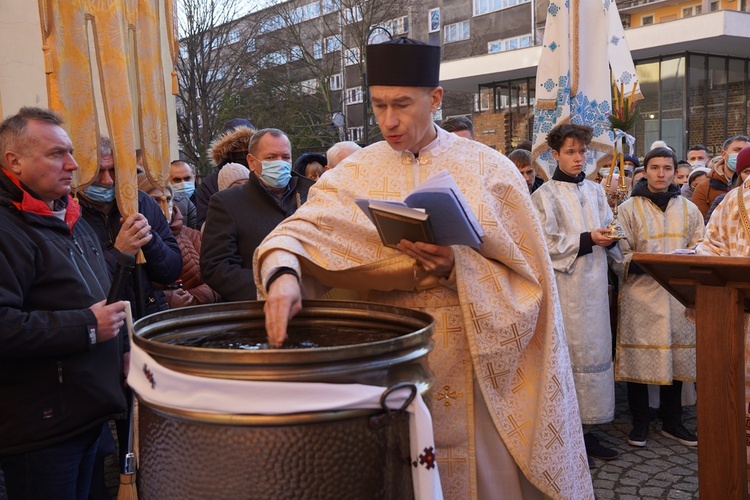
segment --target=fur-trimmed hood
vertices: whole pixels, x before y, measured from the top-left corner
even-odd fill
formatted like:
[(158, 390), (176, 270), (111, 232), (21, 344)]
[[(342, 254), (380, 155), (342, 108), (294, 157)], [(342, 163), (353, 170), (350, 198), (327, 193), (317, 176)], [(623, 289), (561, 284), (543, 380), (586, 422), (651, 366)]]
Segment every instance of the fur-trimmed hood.
[(214, 166), (219, 168), (225, 164), (231, 162), (238, 160), (231, 157), (231, 153), (243, 151), (246, 154), (249, 141), (256, 131), (246, 126), (240, 126), (223, 134), (211, 144), (211, 156)]

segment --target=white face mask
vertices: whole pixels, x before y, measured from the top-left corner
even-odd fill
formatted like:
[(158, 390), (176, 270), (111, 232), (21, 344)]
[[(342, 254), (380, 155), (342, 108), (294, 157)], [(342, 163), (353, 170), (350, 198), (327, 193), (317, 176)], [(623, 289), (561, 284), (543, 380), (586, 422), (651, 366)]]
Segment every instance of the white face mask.
[(693, 169), (697, 168), (701, 168), (706, 166), (706, 163), (703, 161), (699, 160), (695, 160), (692, 164), (691, 162), (691, 166)]

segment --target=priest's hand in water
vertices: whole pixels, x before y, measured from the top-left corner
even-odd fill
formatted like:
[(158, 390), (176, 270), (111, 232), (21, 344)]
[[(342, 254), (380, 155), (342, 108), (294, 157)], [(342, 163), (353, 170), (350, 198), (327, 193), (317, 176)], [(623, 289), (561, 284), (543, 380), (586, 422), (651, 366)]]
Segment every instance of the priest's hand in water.
[(617, 240), (614, 240), (605, 234), (608, 233), (608, 229), (604, 228), (599, 228), (591, 231), (591, 238), (593, 243), (598, 246), (607, 247)]
[(287, 337), (287, 326), (290, 319), (302, 309), (301, 296), (301, 290), (297, 276), (293, 274), (284, 274), (275, 279), (271, 284), (268, 291), (268, 296), (264, 308), (266, 329), (268, 336), (270, 345), (276, 347), (280, 346)]
[(420, 242), (415, 243), (405, 240), (401, 240), (397, 246), (399, 250), (414, 258), (421, 267), (428, 273), (442, 278), (450, 276), (454, 266), (454, 256), (452, 247), (448, 246), (441, 246)]

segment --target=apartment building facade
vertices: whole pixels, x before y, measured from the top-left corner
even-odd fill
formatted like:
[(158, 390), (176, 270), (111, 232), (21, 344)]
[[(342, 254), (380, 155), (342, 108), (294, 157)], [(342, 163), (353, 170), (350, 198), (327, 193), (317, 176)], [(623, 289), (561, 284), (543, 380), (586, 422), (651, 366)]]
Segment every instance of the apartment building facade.
[[(366, 144), (377, 139), (377, 126), (367, 109), (366, 78), (361, 58), (366, 42), (383, 35), (405, 36), (442, 46), (441, 84), (446, 91), (443, 106), (434, 117), (438, 122), (450, 116), (468, 115), (473, 118), (477, 139), (505, 153), (532, 136), (537, 69), (549, 0), (435, 0), (404, 2), (377, 0), (294, 0), (254, 13), (247, 19), (263, 17), (264, 28), (256, 31), (258, 48), (266, 43), (277, 48), (261, 71), (270, 66), (298, 84), (304, 94), (327, 98), (331, 124), (339, 127), (340, 137)], [(645, 98), (639, 105), (636, 128), (637, 152), (641, 155), (654, 139), (664, 139), (681, 154), (690, 146), (699, 142), (715, 152), (727, 136), (750, 133), (748, 114), (750, 47), (750, 0), (622, 0), (617, 2)]]

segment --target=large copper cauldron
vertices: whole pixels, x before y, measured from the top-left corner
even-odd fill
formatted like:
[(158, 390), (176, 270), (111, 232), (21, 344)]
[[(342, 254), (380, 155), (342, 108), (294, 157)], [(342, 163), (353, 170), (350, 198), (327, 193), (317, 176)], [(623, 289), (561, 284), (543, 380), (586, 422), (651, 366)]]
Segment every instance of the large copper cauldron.
[[(139, 491), (141, 499), (238, 498), (276, 499), (293, 498), (367, 499), (412, 498), (407, 413), (400, 411), (354, 410), (273, 416), (199, 413), (139, 402)], [(266, 343), (262, 302), (238, 302), (172, 310), (149, 316), (135, 323), (135, 342), (164, 366), (180, 372), (203, 377), (273, 381), (357, 383), (390, 387), (408, 381), (424, 394), (433, 379), (426, 362), (432, 345), (433, 318), (413, 310), (371, 303), (328, 301), (308, 301), (289, 325), (289, 347), (271, 350)]]

